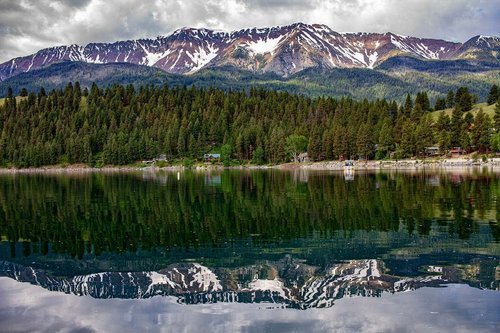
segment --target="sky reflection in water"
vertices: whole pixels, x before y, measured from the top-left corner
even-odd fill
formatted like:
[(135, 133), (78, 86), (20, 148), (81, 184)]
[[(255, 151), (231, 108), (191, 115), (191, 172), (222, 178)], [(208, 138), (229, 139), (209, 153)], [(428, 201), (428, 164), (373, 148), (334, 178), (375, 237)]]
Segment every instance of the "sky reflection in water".
[(0, 326), (7, 331), (127, 331), (300, 332), (362, 331), (373, 332), (448, 332), (475, 331), (494, 332), (499, 330), (500, 230), (498, 226), (500, 182), (498, 174), (478, 170), (446, 173), (362, 173), (350, 175), (328, 172), (229, 171), (210, 173), (157, 173), (0, 176)]

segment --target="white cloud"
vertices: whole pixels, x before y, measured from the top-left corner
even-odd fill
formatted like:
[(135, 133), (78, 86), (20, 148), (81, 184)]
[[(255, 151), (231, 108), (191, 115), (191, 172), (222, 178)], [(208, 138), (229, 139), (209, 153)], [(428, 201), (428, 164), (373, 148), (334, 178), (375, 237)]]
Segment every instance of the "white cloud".
[(369, 297), (350, 297), (337, 301), (332, 308), (300, 310), (284, 309), (272, 304), (264, 303), (247, 304), (221, 303), (198, 305), (178, 305), (174, 297), (155, 297), (148, 299), (96, 299), (86, 296), (78, 296), (45, 290), (40, 287), (18, 282), (5, 277), (0, 277), (0, 293), (2, 297), (0, 304), (0, 322), (4, 330), (23, 332), (128, 332), (158, 331), (173, 332), (305, 332), (472, 332), (490, 332), (497, 322), (498, 292), (493, 290), (482, 290), (464, 285), (450, 285), (445, 288), (424, 288), (406, 293), (384, 293), (381, 298)]
[(499, 35), (500, 0), (376, 0), (333, 0), (329, 1), (313, 0), (259, 0), (253, 1), (231, 0), (157, 0), (153, 1), (135, 0), (112, 1), (108, 0), (22, 0), (18, 1), (0, 0), (0, 62), (19, 56), (30, 54), (42, 48), (57, 45), (153, 37), (167, 34), (180, 27), (186, 26), (228, 30), (232, 30), (249, 27), (283, 25), (297, 22), (326, 24), (336, 31), (393, 32), (409, 35), (463, 41), (477, 34)]

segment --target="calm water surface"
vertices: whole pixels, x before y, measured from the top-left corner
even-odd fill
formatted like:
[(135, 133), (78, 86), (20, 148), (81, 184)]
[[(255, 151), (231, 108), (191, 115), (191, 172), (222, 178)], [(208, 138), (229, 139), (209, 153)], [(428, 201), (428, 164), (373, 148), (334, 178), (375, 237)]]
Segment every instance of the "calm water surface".
[(2, 332), (62, 331), (155, 332), (333, 332), (432, 332), (498, 332), (500, 328), (500, 225), (500, 176), (490, 170), (459, 170), (447, 172), (389, 172), (346, 174), (342, 172), (294, 171), (149, 172), (125, 173), (0, 175), (0, 326)]

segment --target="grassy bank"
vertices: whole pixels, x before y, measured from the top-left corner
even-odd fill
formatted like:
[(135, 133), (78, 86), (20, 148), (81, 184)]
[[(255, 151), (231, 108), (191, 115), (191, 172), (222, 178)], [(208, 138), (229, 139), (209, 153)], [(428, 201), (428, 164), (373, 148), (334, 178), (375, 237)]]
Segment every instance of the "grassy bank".
[[(486, 104), (488, 103), (479, 103), (474, 105), (470, 111), (464, 113), (464, 117), (466, 113), (471, 113), (474, 117), (478, 113), (481, 108), (483, 109), (483, 112), (493, 118), (495, 111), (495, 104), (489, 105)], [(453, 109), (454, 108), (448, 108), (448, 109), (431, 112), (432, 117), (433, 121), (436, 121), (441, 113), (444, 113), (451, 117)]]

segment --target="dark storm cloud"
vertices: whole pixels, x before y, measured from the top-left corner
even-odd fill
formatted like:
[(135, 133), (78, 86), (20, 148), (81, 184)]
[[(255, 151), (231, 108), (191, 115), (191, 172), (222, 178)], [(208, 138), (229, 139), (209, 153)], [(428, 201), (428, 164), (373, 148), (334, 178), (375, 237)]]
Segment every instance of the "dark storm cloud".
[(0, 62), (19, 56), (30, 54), (42, 48), (56, 45), (108, 41), (165, 35), (180, 27), (186, 26), (230, 30), (248, 27), (283, 25), (297, 22), (326, 24), (336, 31), (393, 32), (408, 35), (463, 41), (476, 34), (499, 35), (500, 28), (500, 0), (349, 0), (289, 0), (256, 0), (252, 1), (232, 0), (156, 0), (152, 1), (138, 0), (107, 1), (103, 0), (0, 0)]

